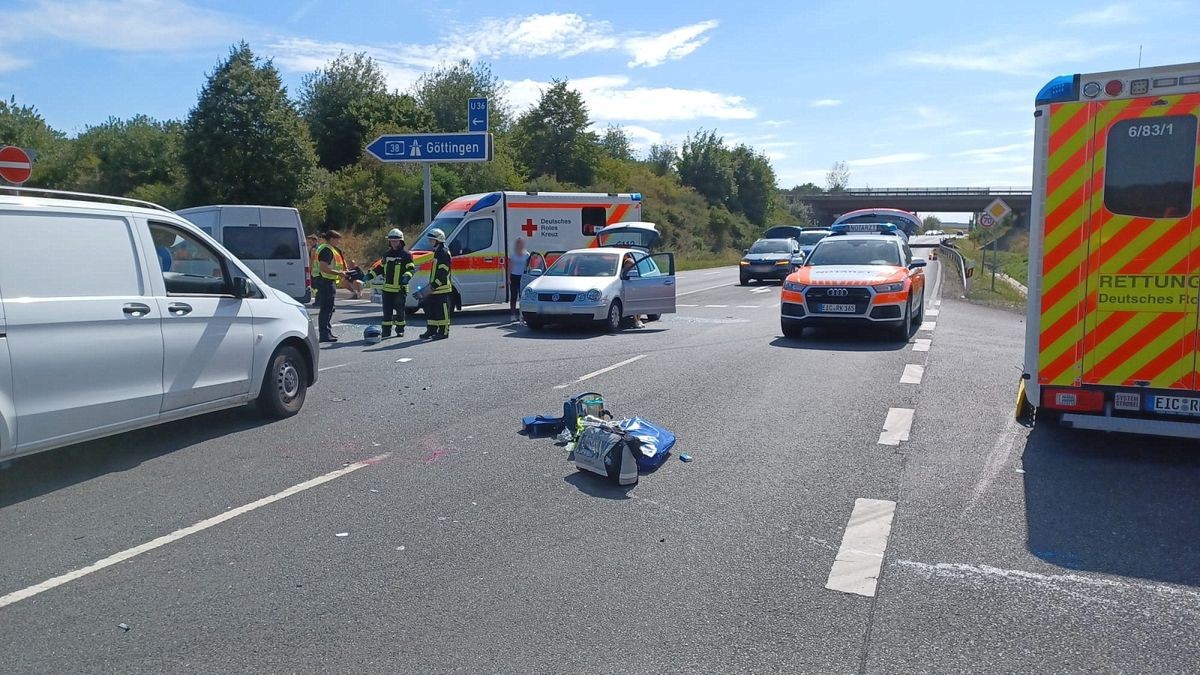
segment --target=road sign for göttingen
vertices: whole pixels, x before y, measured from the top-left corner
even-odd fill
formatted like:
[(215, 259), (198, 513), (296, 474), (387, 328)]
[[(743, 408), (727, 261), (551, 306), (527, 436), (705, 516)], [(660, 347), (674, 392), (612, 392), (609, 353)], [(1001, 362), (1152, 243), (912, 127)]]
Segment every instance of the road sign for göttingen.
[(383, 162), (399, 163), (483, 162), (492, 160), (491, 138), (489, 133), (448, 133), (444, 134), (407, 134), (383, 135), (377, 138), (366, 147), (366, 151)]

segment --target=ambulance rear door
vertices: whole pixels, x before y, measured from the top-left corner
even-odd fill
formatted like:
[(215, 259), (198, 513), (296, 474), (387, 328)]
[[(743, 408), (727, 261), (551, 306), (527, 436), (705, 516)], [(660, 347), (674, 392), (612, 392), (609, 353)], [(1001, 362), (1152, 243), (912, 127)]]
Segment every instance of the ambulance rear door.
[(1090, 385), (1195, 390), (1196, 382), (1197, 288), (1200, 284), (1200, 235), (1197, 231), (1197, 116), (1200, 112), (1200, 93), (1188, 93), (1091, 101), (1090, 171), (1081, 184), (1086, 197), (1086, 295), (1079, 314), (1084, 331), (1080, 383)]

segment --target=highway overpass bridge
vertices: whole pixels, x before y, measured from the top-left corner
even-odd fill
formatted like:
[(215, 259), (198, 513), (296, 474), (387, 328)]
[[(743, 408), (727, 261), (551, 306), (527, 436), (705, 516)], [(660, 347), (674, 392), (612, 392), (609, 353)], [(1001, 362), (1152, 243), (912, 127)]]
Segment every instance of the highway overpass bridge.
[(896, 208), (916, 212), (957, 212), (980, 213), (996, 198), (1003, 199), (1013, 211), (1019, 225), (1028, 229), (1031, 200), (1031, 190), (1018, 188), (950, 188), (859, 188), (815, 194), (805, 194), (790, 190), (781, 191), (785, 202), (789, 204), (800, 202), (811, 206), (820, 224), (828, 225), (840, 214), (860, 208)]

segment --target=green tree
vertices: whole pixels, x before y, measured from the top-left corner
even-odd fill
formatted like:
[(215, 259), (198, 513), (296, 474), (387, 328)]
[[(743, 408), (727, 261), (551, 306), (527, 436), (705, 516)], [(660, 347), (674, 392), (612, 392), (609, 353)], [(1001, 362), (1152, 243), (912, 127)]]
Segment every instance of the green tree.
[(467, 131), (467, 102), (469, 98), (484, 97), (489, 99), (489, 126), (492, 131), (503, 133), (507, 131), (511, 123), (512, 114), (506, 100), (506, 87), (486, 63), (463, 59), (453, 64), (441, 66), (421, 76), (413, 88), (413, 93), (420, 106), (434, 117), (434, 130), (447, 133)]
[(630, 162), (635, 159), (628, 136), (621, 126), (609, 124), (600, 140), (601, 151), (607, 156), (618, 161)]
[(14, 145), (35, 153), (32, 175), (26, 186), (63, 189), (76, 189), (78, 163), (73, 155), (73, 145), (63, 133), (50, 127), (33, 106), (18, 105), (14, 96), (6, 101), (0, 98), (0, 145)]
[(735, 189), (735, 197), (730, 205), (731, 208), (744, 214), (751, 223), (760, 226), (766, 226), (777, 196), (776, 176), (768, 158), (764, 155), (745, 145), (740, 145), (731, 152)]
[(679, 159), (678, 152), (674, 146), (669, 144), (652, 144), (648, 152), (647, 159), (647, 163), (657, 176), (667, 176), (674, 173)]
[(270, 61), (261, 62), (243, 42), (231, 49), (229, 57), (210, 74), (186, 123), (182, 159), (188, 174), (186, 196), (188, 203), (256, 203), (270, 205), (292, 205), (310, 195), (303, 194), (315, 165), (316, 157), (308, 132), (282, 86), (278, 72)]
[(544, 175), (565, 183), (583, 186), (592, 182), (600, 154), (597, 135), (589, 130), (591, 123), (586, 106), (580, 93), (570, 88), (566, 80), (555, 80), (547, 90), (543, 91), (538, 103), (518, 120), (516, 139), (519, 160), (536, 176)]
[(127, 120), (110, 118), (102, 124), (88, 127), (76, 140), (77, 153), (95, 162), (81, 161), (92, 166), (91, 175), (84, 179), (84, 189), (107, 194), (132, 196), (136, 188), (145, 188), (139, 194), (161, 198), (174, 205), (181, 201), (185, 177), (181, 162), (183, 139), (183, 125), (177, 121), (160, 122), (143, 114)]
[(374, 138), (370, 135), (380, 127), (389, 127), (392, 132), (420, 132), (432, 130), (433, 117), (420, 108), (413, 96), (389, 93), (383, 72), (375, 61), (362, 52), (349, 55), (342, 53), (324, 68), (306, 76), (302, 84), (299, 109), (309, 128), (321, 166), (330, 171), (336, 171), (359, 160), (367, 143)]
[(848, 188), (850, 179), (850, 173), (847, 164), (842, 161), (834, 163), (826, 176), (826, 190), (830, 192), (840, 192)]
[(678, 171), (683, 184), (693, 187), (713, 205), (727, 205), (735, 198), (737, 186), (735, 178), (731, 152), (725, 147), (723, 139), (714, 131), (701, 130), (686, 139), (682, 145), (678, 165)]

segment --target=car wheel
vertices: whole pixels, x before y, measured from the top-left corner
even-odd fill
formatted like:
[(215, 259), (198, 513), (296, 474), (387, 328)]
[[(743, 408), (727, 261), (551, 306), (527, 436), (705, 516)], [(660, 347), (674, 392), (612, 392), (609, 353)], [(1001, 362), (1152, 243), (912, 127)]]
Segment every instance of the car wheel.
[(911, 295), (906, 299), (905, 308), (905, 313), (900, 323), (893, 328), (896, 339), (901, 339), (907, 341), (911, 333), (912, 325), (912, 300)]
[(621, 329), (622, 323), (622, 304), (615, 299), (610, 305), (605, 323), (605, 328), (608, 332), (613, 333), (617, 332)]
[(796, 321), (785, 319), (781, 319), (781, 327), (783, 335), (788, 338), (797, 339), (801, 338), (803, 334), (804, 328), (803, 324)]
[(646, 316), (646, 321), (648, 322), (657, 321), (661, 319), (661, 315), (657, 314), (650, 314)]
[(308, 367), (300, 352), (294, 347), (285, 345), (279, 348), (272, 357), (264, 377), (257, 402), (263, 414), (275, 418), (287, 418), (299, 412), (305, 400), (308, 380)]

